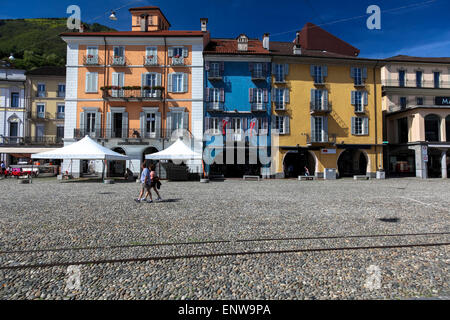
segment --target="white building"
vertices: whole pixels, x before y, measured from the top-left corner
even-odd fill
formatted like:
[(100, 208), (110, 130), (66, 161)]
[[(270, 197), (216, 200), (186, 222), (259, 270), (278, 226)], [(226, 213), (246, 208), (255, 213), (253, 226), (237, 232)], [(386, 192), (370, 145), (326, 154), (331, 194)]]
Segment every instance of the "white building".
[(25, 87), (26, 77), (25, 70), (16, 69), (7, 62), (0, 60), (0, 156), (1, 160), (9, 164), (15, 161), (12, 154), (19, 154), (13, 152), (16, 147), (18, 152), (20, 147), (24, 143), (25, 125), (26, 118)]

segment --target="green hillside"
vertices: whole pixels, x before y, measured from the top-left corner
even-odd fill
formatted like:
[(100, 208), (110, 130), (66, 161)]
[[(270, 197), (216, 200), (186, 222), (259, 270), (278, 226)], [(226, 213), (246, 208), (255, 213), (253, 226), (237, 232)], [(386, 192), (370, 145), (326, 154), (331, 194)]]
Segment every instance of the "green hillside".
[[(60, 33), (69, 31), (66, 26), (67, 18), (43, 18), (41, 19), (28, 19), (0, 20), (0, 60), (6, 60), (12, 52), (15, 58), (14, 65), (18, 68), (30, 70), (37, 67), (44, 66), (64, 66), (66, 57), (66, 45), (59, 36)], [(85, 24), (88, 29), (84, 32), (113, 31), (115, 30), (99, 24), (95, 23), (93, 25)]]

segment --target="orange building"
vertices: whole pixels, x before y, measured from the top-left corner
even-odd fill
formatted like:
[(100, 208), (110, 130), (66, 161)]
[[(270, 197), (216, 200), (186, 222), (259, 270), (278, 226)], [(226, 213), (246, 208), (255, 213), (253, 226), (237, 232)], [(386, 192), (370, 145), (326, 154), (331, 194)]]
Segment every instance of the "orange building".
[[(130, 8), (132, 19), (132, 31), (82, 33), (62, 33), (62, 38), (67, 44), (67, 72), (65, 138), (66, 145), (88, 135), (112, 150), (130, 156), (133, 160), (125, 162), (113, 162), (108, 165), (108, 175), (122, 176), (127, 167), (137, 174), (145, 155), (165, 149), (180, 135), (201, 141), (203, 129), (203, 51), (211, 36), (206, 29), (207, 19), (201, 19), (201, 31), (172, 31), (170, 23), (158, 7)], [(87, 173), (91, 167), (102, 167), (99, 163), (85, 163), (72, 164), (73, 175)], [(188, 164), (192, 171), (201, 172), (201, 162), (192, 161)], [(192, 143), (196, 152), (201, 152), (201, 143)]]

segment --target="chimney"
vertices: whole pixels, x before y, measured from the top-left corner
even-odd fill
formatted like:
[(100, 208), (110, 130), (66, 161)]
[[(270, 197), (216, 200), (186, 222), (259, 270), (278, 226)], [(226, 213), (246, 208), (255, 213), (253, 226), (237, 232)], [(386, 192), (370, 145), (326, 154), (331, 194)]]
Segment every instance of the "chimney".
[(299, 30), (296, 34), (296, 37), (294, 41), (293, 54), (296, 55), (301, 55), (302, 51), (301, 52), (300, 37), (300, 33)]
[(267, 50), (270, 50), (270, 37), (269, 39), (270, 34), (269, 33), (265, 33), (263, 36), (263, 48)]
[(207, 30), (207, 28), (208, 18), (200, 18), (201, 26), (201, 30), (202, 32), (206, 32)]
[(142, 14), (141, 17), (140, 21), (141, 27), (141, 31), (143, 32), (147, 32), (148, 30), (148, 14)]

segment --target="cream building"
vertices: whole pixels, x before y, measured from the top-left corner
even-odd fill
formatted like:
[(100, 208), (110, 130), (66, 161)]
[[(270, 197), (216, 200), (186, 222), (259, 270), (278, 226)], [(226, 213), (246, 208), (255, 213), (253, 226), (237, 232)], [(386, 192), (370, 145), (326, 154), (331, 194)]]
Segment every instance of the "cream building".
[(385, 60), (386, 64), (382, 70), (383, 97), (382, 102), (384, 117), (384, 140), (388, 142), (385, 154), (385, 162), (388, 175), (393, 176), (415, 176), (423, 178), (439, 177), (448, 178), (448, 152), (450, 148), (450, 58), (425, 58), (405, 56), (396, 56)]

